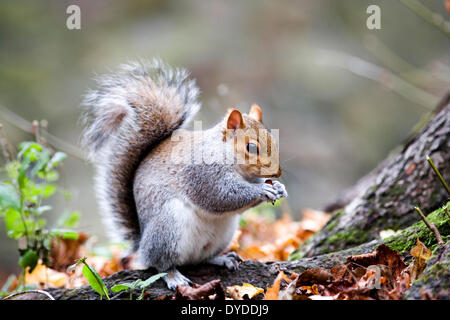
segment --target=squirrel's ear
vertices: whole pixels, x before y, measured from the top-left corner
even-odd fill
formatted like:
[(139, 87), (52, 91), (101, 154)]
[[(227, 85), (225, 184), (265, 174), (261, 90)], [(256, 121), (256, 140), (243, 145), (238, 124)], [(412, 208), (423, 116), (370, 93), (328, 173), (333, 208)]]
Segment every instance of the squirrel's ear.
[(256, 120), (260, 122), (262, 122), (262, 111), (260, 107), (256, 104), (253, 104), (250, 109), (249, 114), (249, 116)]
[(227, 129), (240, 129), (245, 127), (242, 115), (240, 111), (236, 109), (231, 109), (231, 110), (228, 116), (227, 123)]

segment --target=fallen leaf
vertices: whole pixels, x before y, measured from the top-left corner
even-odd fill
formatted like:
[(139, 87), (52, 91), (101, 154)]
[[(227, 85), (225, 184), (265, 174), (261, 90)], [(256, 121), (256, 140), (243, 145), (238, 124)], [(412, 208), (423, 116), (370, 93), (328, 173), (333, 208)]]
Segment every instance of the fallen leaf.
[(264, 289), (256, 287), (248, 283), (243, 283), (243, 285), (242, 286), (234, 285), (236, 286), (227, 287), (227, 291), (231, 296), (234, 300), (238, 300), (251, 299), (261, 293), (264, 293)]
[(61, 287), (66, 285), (68, 276), (64, 272), (59, 272), (49, 268), (42, 264), (38, 264), (35, 268), (32, 273), (25, 272), (25, 284), (29, 285), (33, 284), (42, 287), (48, 286), (49, 287)]
[(310, 286), (316, 284), (326, 284), (330, 283), (333, 278), (332, 274), (331, 273), (328, 269), (322, 268), (317, 268), (315, 269), (310, 269), (305, 271), (299, 275), (296, 281), (297, 286)]
[(278, 260), (284, 261), (288, 259), (290, 254), (296, 250), (307, 238), (322, 228), (329, 219), (329, 214), (319, 211), (309, 209), (302, 211), (302, 219), (295, 222), (289, 214), (285, 214), (279, 219), (274, 221), (263, 215), (251, 212), (245, 215), (244, 219), (245, 223), (235, 234), (229, 249), (237, 252), (243, 258), (264, 262)]
[(410, 251), (411, 255), (413, 256), (413, 260), (408, 267), (406, 271), (409, 274), (411, 282), (416, 280), (421, 273), (422, 273), (426, 266), (426, 261), (431, 257), (432, 253), (430, 249), (428, 249), (417, 237), (417, 244)]
[(351, 256), (347, 258), (347, 262), (355, 263), (356, 264), (365, 267), (372, 265), (376, 265), (380, 264), (387, 265), (391, 270), (392, 274), (396, 277), (400, 274), (402, 270), (406, 268), (406, 265), (395, 250), (390, 249), (387, 245), (381, 244), (377, 248), (374, 252), (366, 254)]
[(50, 256), (51, 265), (52, 269), (62, 272), (69, 266), (73, 264), (77, 260), (86, 255), (85, 250), (82, 245), (87, 241), (88, 237), (85, 233), (78, 233), (78, 239), (75, 240), (71, 239), (56, 238), (52, 238), (52, 242)]
[(431, 257), (432, 253), (430, 249), (428, 249), (417, 237), (417, 243), (410, 251), (410, 252), (412, 256), (420, 259), (425, 261)]
[[(338, 264), (329, 269), (321, 268), (309, 269), (298, 275), (296, 279), (289, 284), (286, 289), (280, 289), (281, 277), (278, 276), (273, 286), (267, 289), (266, 299), (315, 300), (319, 299), (336, 300), (370, 300), (401, 299), (403, 295), (410, 285), (410, 279), (409, 274), (405, 272), (407, 266), (397, 252), (384, 245), (380, 245), (371, 253), (347, 257), (347, 264)], [(421, 256), (426, 252), (422, 247), (422, 251), (417, 249), (417, 255)]]
[(267, 289), (264, 299), (265, 300), (279, 300), (280, 284), (281, 280), (283, 279), (288, 282), (291, 280), (285, 275), (283, 271), (280, 271), (274, 281), (273, 285)]
[(225, 300), (225, 292), (220, 279), (216, 279), (199, 286), (195, 287), (183, 286), (179, 286), (176, 288), (175, 299), (178, 300)]

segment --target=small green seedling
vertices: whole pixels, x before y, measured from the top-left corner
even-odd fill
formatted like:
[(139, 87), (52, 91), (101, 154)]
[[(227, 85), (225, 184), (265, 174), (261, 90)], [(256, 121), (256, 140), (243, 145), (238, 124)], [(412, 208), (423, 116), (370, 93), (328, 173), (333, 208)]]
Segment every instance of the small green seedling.
[(154, 275), (144, 281), (140, 279), (137, 280), (133, 282), (123, 283), (118, 284), (112, 287), (111, 289), (112, 291), (117, 293), (118, 292), (130, 290), (130, 300), (132, 300), (132, 298), (133, 290), (138, 288), (142, 289), (141, 293), (137, 300), (142, 300), (146, 288), (152, 284), (159, 279), (167, 275), (167, 273), (161, 273)]
[(100, 276), (93, 267), (89, 265), (86, 261), (86, 256), (77, 261), (74, 265), (69, 266), (66, 273), (72, 273), (79, 264), (83, 264), (82, 272), (84, 276), (87, 280), (92, 289), (96, 291), (100, 296), (101, 300), (105, 296), (109, 301), (110, 299), (108, 293), (109, 291)]

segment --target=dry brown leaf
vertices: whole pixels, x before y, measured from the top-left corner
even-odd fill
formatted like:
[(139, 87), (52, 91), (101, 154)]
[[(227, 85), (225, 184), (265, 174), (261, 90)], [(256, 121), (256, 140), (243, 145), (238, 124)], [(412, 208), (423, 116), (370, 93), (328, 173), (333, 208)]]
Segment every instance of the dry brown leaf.
[[(299, 275), (295, 281), (291, 282), (287, 289), (279, 290), (280, 279), (267, 292), (273, 294), (272, 298), (277, 299), (281, 297), (288, 298), (292, 300), (307, 299), (322, 299), (318, 297), (327, 297), (324, 299), (350, 300), (401, 299), (405, 291), (409, 288), (410, 282), (409, 274), (405, 273), (406, 265), (397, 252), (384, 245), (380, 245), (373, 253), (366, 254), (347, 257), (347, 264), (340, 264), (336, 265), (330, 269), (320, 268), (307, 270)], [(425, 250), (422, 250), (417, 252), (422, 256)], [(295, 288), (291, 286), (295, 283)]]
[(432, 253), (430, 249), (428, 249), (417, 237), (417, 244), (410, 251), (411, 255), (414, 257), (412, 262), (405, 271), (409, 274), (411, 282), (416, 280), (421, 273), (422, 273), (426, 266), (426, 261), (431, 257)]
[(391, 249), (387, 246), (381, 243), (374, 252), (366, 254), (351, 256), (347, 258), (347, 262), (354, 263), (360, 266), (367, 267), (371, 265), (387, 265), (391, 270), (392, 274), (396, 277), (406, 268), (406, 265), (400, 257), (397, 251)]
[(296, 281), (296, 285), (299, 286), (310, 286), (316, 284), (326, 284), (330, 283), (333, 278), (332, 274), (331, 273), (328, 269), (322, 268), (318, 268), (314, 269), (310, 269), (305, 271), (299, 275)]
[(80, 232), (78, 235), (78, 239), (74, 240), (70, 239), (52, 238), (52, 242), (50, 256), (50, 260), (52, 265), (51, 268), (57, 271), (64, 272), (68, 266), (72, 265), (75, 261), (86, 255), (86, 252), (82, 245), (87, 241), (88, 237), (85, 233)]
[(428, 249), (417, 237), (417, 243), (410, 251), (410, 252), (412, 256), (425, 261), (431, 257), (432, 253), (430, 249)]
[(175, 297), (176, 300), (225, 300), (225, 292), (221, 283), (221, 279), (216, 279), (199, 286), (195, 287), (183, 286), (178, 286), (176, 290)]

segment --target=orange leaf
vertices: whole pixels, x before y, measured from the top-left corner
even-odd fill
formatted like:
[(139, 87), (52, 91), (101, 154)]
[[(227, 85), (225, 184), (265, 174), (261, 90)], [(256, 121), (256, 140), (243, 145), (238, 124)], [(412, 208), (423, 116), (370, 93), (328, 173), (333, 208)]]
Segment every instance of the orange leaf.
[(25, 283), (29, 285), (30, 284), (36, 284), (38, 285), (45, 284), (50, 287), (58, 287), (65, 286), (67, 281), (68, 277), (65, 273), (59, 272), (52, 269), (48, 268), (44, 265), (38, 264), (35, 268), (31, 274), (27, 272), (25, 274)]
[(227, 292), (232, 296), (234, 300), (243, 300), (244, 296), (247, 295), (250, 299), (264, 292), (264, 289), (256, 287), (248, 283), (243, 283), (242, 287), (237, 285), (231, 287), (227, 287)]
[(283, 278), (285, 281), (289, 281), (289, 278), (285, 275), (283, 271), (280, 271), (275, 280), (273, 286), (268, 288), (265, 295), (265, 300), (279, 300), (280, 283)]

